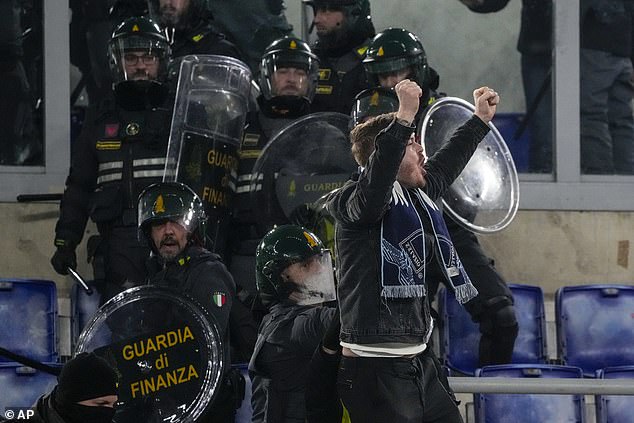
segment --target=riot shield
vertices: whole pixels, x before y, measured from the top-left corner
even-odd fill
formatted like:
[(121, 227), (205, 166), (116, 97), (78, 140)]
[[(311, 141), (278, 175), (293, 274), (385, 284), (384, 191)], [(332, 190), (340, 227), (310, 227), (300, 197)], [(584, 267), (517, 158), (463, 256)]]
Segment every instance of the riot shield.
[(231, 57), (208, 55), (186, 56), (182, 61), (180, 71), (174, 111), (172, 120), (165, 171), (163, 180), (182, 182), (194, 190), (202, 199), (209, 221), (207, 232), (208, 237), (216, 242), (208, 248), (217, 251), (221, 250), (226, 233), (228, 217), (235, 188), (235, 180), (237, 169), (238, 151), (248, 109), (251, 86), (251, 74), (249, 68), (242, 62)]
[(251, 184), (251, 199), (253, 207), (259, 216), (260, 232), (265, 233), (275, 225), (291, 222), (304, 225), (310, 229), (315, 229), (310, 221), (315, 217), (315, 211), (312, 205), (325, 194), (341, 186), (358, 167), (351, 154), (348, 136), (351, 117), (343, 114), (331, 112), (323, 112), (309, 115), (297, 120), (282, 130), (266, 145), (254, 166)]
[[(503, 138), (493, 124), (489, 123), (491, 130), (481, 142), (466, 167), (444, 195), (442, 200), (447, 213), (458, 223), (470, 231), (484, 234), (500, 231), (510, 224), (516, 213), (519, 202), (519, 182), (515, 164)], [(454, 131), (468, 120), (474, 114), (474, 106), (464, 100), (454, 97), (445, 97), (435, 102), (423, 117), (419, 127), (425, 144), (427, 155), (430, 156), (449, 140)]]
[(99, 309), (80, 335), (76, 348), (76, 353), (92, 351), (109, 361), (119, 372), (119, 405), (113, 421), (117, 423), (162, 422), (194, 422), (208, 407), (215, 395), (226, 366), (222, 342), (215, 319), (193, 300), (174, 290), (149, 286), (142, 286), (129, 289), (112, 298)]

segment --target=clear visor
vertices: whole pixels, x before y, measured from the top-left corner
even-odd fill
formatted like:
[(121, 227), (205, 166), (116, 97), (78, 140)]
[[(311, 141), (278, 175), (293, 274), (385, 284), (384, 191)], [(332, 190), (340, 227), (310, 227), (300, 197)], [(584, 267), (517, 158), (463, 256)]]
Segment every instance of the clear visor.
[(336, 293), (334, 279), (334, 274), (330, 252), (326, 250), (322, 253), (311, 257), (301, 262), (295, 263), (287, 268), (285, 271), (294, 287), (294, 289), (289, 296), (289, 300), (299, 305), (312, 305), (332, 301), (336, 299)]
[(376, 92), (371, 95), (357, 99), (354, 104), (351, 116), (353, 120), (353, 126), (364, 122), (371, 117), (380, 115), (381, 114), (393, 112), (398, 110), (398, 99), (386, 95), (382, 95), (378, 92)]
[(396, 72), (409, 67), (415, 62), (412, 58), (408, 57), (397, 57), (382, 60), (378, 60), (365, 62), (365, 66), (368, 73), (374, 74), (376, 75), (380, 74)]
[(182, 227), (187, 233), (192, 234), (196, 228), (197, 222), (193, 217), (188, 215), (180, 217), (176, 216), (153, 220), (150, 224), (151, 227), (155, 227), (163, 225), (168, 222), (174, 223)]
[(261, 83), (262, 94), (268, 99), (278, 96), (294, 96), (306, 99), (312, 101), (316, 89), (318, 70), (318, 62), (311, 57), (306, 56), (282, 54), (274, 53), (264, 60), (263, 79)]
[(168, 47), (164, 42), (146, 37), (134, 36), (132, 37), (124, 37), (113, 41), (110, 46), (110, 52), (114, 66), (113, 72), (116, 82), (139, 80), (161, 80), (165, 78), (167, 67)]
[(152, 226), (161, 224), (170, 221), (177, 223), (190, 232), (202, 221), (205, 217), (196, 212), (197, 208), (193, 200), (188, 202), (180, 196), (173, 194), (167, 193), (156, 196), (148, 195), (142, 196), (139, 201), (138, 212), (138, 221), (140, 226), (145, 222), (151, 223)]

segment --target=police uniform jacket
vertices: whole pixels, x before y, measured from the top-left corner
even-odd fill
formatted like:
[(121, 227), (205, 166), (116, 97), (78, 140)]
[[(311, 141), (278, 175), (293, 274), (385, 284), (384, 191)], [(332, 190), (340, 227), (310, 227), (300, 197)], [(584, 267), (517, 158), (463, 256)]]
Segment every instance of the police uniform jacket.
[(242, 60), (242, 56), (237, 47), (224, 36), (224, 34), (220, 33), (212, 23), (202, 20), (193, 28), (175, 32), (173, 43), (171, 45), (171, 54), (172, 60), (169, 65), (169, 69), (170, 91), (172, 95), (176, 93), (179, 72), (182, 59), (188, 55), (215, 55), (232, 57), (237, 59)]
[(102, 234), (113, 226), (136, 227), (136, 204), (138, 196), (143, 189), (149, 185), (161, 181), (163, 175), (171, 115), (170, 111), (162, 108), (130, 111), (114, 106), (114, 100), (109, 99), (103, 102), (93, 119), (85, 125), (80, 136), (73, 147), (70, 170), (60, 207), (60, 216), (56, 226), (56, 238), (68, 241), (75, 246), (81, 241), (88, 217), (92, 218)]
[(174, 41), (171, 46), (172, 52), (172, 57), (177, 58), (188, 55), (197, 54), (222, 55), (241, 59), (240, 53), (236, 46), (231, 42), (210, 23), (200, 21), (200, 23), (193, 28), (183, 31), (179, 31), (175, 33)]
[[(230, 311), (235, 293), (235, 285), (232, 278), (223, 263), (219, 260), (219, 256), (197, 246), (189, 244), (176, 260), (166, 263), (163, 268), (150, 276), (150, 284), (161, 287), (171, 288), (189, 296), (202, 306), (207, 314), (213, 317), (218, 326), (218, 330), (224, 340), (228, 340), (228, 324)], [(160, 258), (155, 255), (152, 259), (160, 262)]]
[[(203, 248), (190, 244), (175, 260), (164, 264), (163, 268), (150, 276), (150, 283), (156, 286), (170, 288), (183, 293), (190, 297), (202, 307), (208, 316), (213, 317), (222, 340), (225, 359), (226, 364), (231, 362), (230, 351), (229, 323), (231, 311), (236, 293), (236, 288), (232, 278), (219, 256), (208, 251)], [(200, 420), (202, 422), (211, 422), (220, 421), (233, 413), (236, 402), (241, 401), (244, 394), (231, 380), (233, 373), (228, 364), (224, 370), (224, 374), (214, 401), (208, 408)], [(153, 255), (152, 264), (163, 264), (159, 257)]]
[[(391, 199), (392, 188), (409, 138), (413, 130), (394, 122), (378, 135), (375, 142), (376, 149), (362, 173), (355, 176), (329, 198), (327, 208), (336, 221), (335, 242), (337, 261), (338, 296), (341, 316), (341, 340), (348, 343), (369, 344), (386, 342), (423, 343), (428, 341), (431, 319), (428, 303), (417, 298), (382, 298), (381, 293), (381, 221)], [(474, 116), (458, 129), (449, 142), (428, 160), (425, 165), (427, 184), (423, 190), (433, 200), (438, 199), (460, 173), (489, 129), (486, 124)], [(426, 231), (431, 233), (431, 237), (425, 237), (427, 243), (433, 238), (430, 222), (422, 222)], [(419, 215), (423, 216), (425, 212), (419, 211)], [(417, 208), (423, 207), (416, 203)]]
[(284, 423), (304, 423), (306, 418), (305, 401), (304, 397), (307, 378), (308, 364), (326, 329), (335, 316), (336, 309), (327, 307), (302, 306), (279, 303), (271, 307), (270, 313), (266, 315), (260, 327), (255, 349), (249, 365), (249, 373), (252, 380), (252, 392), (253, 422)]
[(319, 79), (315, 97), (313, 101), (311, 111), (316, 112), (337, 112), (349, 115), (352, 108), (354, 97), (360, 92), (370, 87), (362, 61), (365, 56), (370, 39), (364, 42), (340, 56), (335, 57), (320, 49), (318, 42), (313, 50), (319, 59)]

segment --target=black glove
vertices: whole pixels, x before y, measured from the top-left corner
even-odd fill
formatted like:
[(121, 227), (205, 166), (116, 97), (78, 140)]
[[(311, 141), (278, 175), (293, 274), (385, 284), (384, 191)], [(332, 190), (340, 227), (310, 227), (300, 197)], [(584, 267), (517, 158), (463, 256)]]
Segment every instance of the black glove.
[(58, 274), (63, 275), (67, 275), (69, 267), (75, 270), (77, 266), (77, 261), (76, 257), (75, 248), (67, 245), (59, 245), (56, 251), (50, 260), (53, 267)]

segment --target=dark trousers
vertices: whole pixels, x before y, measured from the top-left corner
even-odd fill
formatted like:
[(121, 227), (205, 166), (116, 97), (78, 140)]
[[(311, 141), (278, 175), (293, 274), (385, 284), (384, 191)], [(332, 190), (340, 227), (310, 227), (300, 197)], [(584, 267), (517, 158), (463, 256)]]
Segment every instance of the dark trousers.
[(447, 379), (442, 370), (440, 364), (428, 348), (426, 351), (413, 358), (396, 358), (342, 357), (339, 369), (337, 384), (339, 395), (349, 413), (352, 422), (381, 423), (462, 423), (463, 421), (454, 396), (449, 387)]
[(523, 53), (521, 59), (521, 67), (526, 106), (527, 110), (537, 101), (536, 106), (531, 116), (529, 116), (528, 126), (530, 130), (529, 161), (529, 171), (535, 173), (552, 173), (553, 153), (552, 114), (553, 110), (552, 97), (552, 84), (549, 82), (539, 101), (537, 98), (551, 67), (551, 59), (550, 54), (531, 54)]
[(148, 280), (148, 272), (146, 264), (150, 255), (150, 248), (137, 239), (137, 227), (131, 225), (111, 228), (100, 230), (101, 234), (98, 246), (94, 247), (94, 251), (88, 253), (92, 256), (94, 276), (101, 296), (101, 304), (123, 291), (129, 288), (143, 284)]
[(634, 93), (634, 85), (631, 80), (633, 69), (631, 59), (627, 57), (620, 57), (608, 52), (588, 49), (581, 49), (580, 57), (581, 75), (580, 93), (581, 97), (581, 165), (583, 173), (594, 174), (634, 174), (634, 122), (632, 104)]

